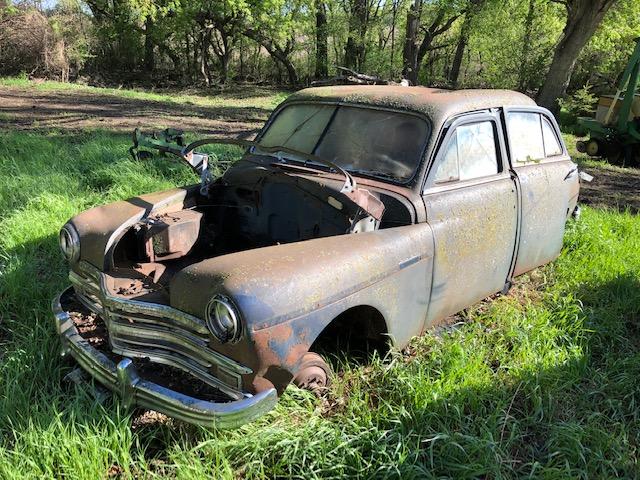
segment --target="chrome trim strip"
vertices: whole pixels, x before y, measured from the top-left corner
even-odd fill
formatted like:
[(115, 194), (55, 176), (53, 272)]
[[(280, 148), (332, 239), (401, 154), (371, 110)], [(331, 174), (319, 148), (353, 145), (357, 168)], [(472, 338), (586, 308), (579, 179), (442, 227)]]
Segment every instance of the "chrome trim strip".
[(61, 338), (64, 352), (71, 354), (82, 367), (95, 379), (109, 389), (119, 394), (125, 405), (136, 405), (155, 410), (188, 423), (219, 428), (234, 428), (254, 420), (271, 410), (278, 401), (276, 390), (271, 388), (253, 396), (243, 393), (243, 399), (225, 403), (211, 402), (191, 397), (150, 382), (139, 376), (130, 359), (126, 358), (116, 364), (82, 338), (67, 313), (61, 306), (61, 298), (65, 295), (70, 295), (74, 292), (70, 288), (64, 291), (53, 300), (52, 305), (57, 331)]
[[(140, 350), (133, 349), (118, 341), (111, 342), (113, 352), (127, 357), (136, 358), (147, 358), (152, 362), (162, 364), (179, 368), (187, 372), (203, 382), (217, 388), (232, 398), (239, 399), (243, 398), (243, 394), (236, 389), (231, 387), (212, 375), (200, 366), (188, 361), (177, 354), (164, 352), (158, 349)], [(238, 384), (237, 388), (241, 388)]]
[[(126, 322), (128, 318), (110, 311), (109, 332), (116, 332), (123, 335), (135, 335), (137, 339), (125, 341), (149, 347), (160, 346), (168, 348), (177, 348), (179, 353), (201, 363), (208, 368), (215, 364), (226, 369), (227, 362), (225, 357), (209, 348), (206, 340), (183, 333), (173, 331), (158, 325), (149, 324), (137, 325), (138, 320), (132, 324), (121, 322), (115, 318), (121, 318)], [(236, 373), (249, 374), (253, 372), (250, 368), (237, 364), (234, 369), (229, 369), (231, 374)], [(156, 340), (152, 344), (151, 340)], [(178, 339), (179, 343), (174, 340)]]

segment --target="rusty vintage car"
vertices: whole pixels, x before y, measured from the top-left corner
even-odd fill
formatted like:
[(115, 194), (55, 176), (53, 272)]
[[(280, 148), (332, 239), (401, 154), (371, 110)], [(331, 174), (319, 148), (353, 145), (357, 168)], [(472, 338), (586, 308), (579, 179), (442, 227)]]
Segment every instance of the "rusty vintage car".
[(209, 156), (193, 151), (207, 140), (175, 149), (201, 176), (200, 184), (142, 196), (81, 212), (62, 227), (59, 241), (70, 266), (71, 286), (52, 302), (63, 350), (97, 381), (120, 395), (124, 403), (150, 408), (190, 423), (231, 428), (252, 420), (272, 409), (290, 382), (306, 388), (323, 387), (331, 374), (317, 347), (347, 336), (374, 342), (387, 340), (397, 349), (452, 314), (496, 292), (508, 290), (514, 277), (553, 260), (561, 250), (566, 221), (576, 209), (580, 175), (568, 154), (553, 116), (521, 93), (495, 90), (448, 90), (397, 86), (343, 86), (312, 88), (295, 93), (277, 107), (253, 143), (246, 143), (243, 156), (216, 179), (208, 171)]

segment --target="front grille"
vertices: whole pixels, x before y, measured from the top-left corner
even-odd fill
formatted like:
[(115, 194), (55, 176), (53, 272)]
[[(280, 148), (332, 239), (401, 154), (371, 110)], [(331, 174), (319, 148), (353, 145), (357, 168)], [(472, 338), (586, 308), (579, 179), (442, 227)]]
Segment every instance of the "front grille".
[(109, 342), (114, 353), (133, 358), (145, 358), (152, 362), (178, 368), (192, 375), (203, 382), (219, 389), (233, 398), (240, 399), (242, 386), (241, 374), (251, 373), (251, 370), (209, 348), (209, 336), (207, 328), (201, 320), (165, 305), (155, 304), (109, 296), (103, 283), (100, 272), (84, 271), (82, 275), (72, 271), (69, 276), (79, 300), (88, 308), (97, 313), (104, 319), (109, 335)]
[[(204, 382), (194, 382), (191, 375), (187, 375), (180, 369), (170, 366), (156, 363), (140, 358), (134, 358), (133, 361), (136, 371), (144, 380), (149, 381), (175, 392), (205, 401), (222, 403), (234, 400), (219, 389)], [(111, 349), (107, 327), (102, 317), (89, 309), (78, 300), (78, 294), (74, 295), (65, 295), (60, 297), (61, 306), (75, 326), (80, 336), (92, 347), (104, 355), (115, 364), (119, 363), (123, 358)]]

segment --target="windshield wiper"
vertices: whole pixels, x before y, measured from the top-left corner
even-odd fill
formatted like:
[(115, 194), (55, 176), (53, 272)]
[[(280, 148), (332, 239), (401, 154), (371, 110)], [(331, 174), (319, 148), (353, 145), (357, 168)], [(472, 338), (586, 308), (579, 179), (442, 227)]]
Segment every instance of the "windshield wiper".
[(354, 174), (361, 175), (378, 177), (391, 179), (398, 181), (403, 179), (394, 175), (388, 172), (380, 171), (376, 170), (358, 169), (348, 169), (349, 172)]

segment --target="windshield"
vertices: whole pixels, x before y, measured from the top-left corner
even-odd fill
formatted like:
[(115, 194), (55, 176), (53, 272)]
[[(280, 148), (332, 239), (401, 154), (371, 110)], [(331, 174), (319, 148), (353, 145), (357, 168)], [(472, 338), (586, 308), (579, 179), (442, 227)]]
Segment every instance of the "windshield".
[(317, 104), (300, 104), (286, 107), (276, 116), (258, 143), (266, 147), (283, 147), (314, 155), (334, 163), (349, 171), (392, 178), (401, 181), (405, 181), (412, 177), (420, 161), (420, 157), (427, 138), (428, 126), (425, 120), (409, 114), (355, 107)]

